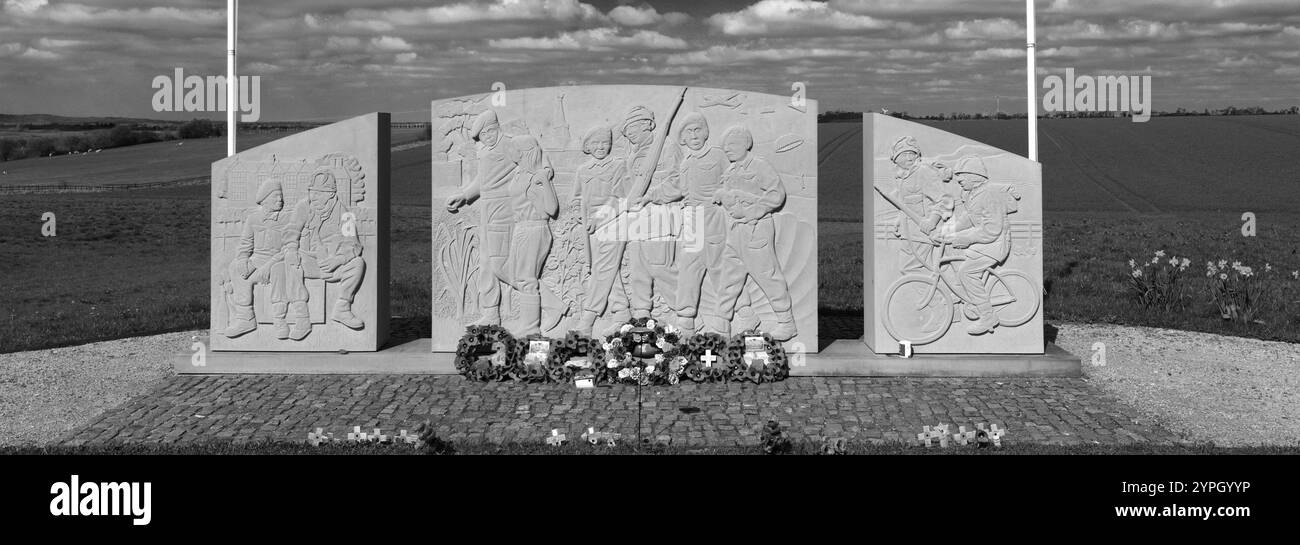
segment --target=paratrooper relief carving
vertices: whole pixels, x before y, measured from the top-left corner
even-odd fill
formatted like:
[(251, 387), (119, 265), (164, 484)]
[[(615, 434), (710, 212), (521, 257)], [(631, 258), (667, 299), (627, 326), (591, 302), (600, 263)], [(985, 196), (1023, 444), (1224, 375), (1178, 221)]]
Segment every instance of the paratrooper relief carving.
[[(870, 124), (878, 155), (869, 159), (874, 165), (875, 236), (868, 240), (877, 255), (868, 266), (868, 274), (875, 274), (875, 312), (887, 338), (869, 341), (877, 352), (897, 350), (895, 342), (905, 341), (916, 347), (936, 346), (937, 353), (1041, 352), (1041, 333), (1020, 327), (1041, 317), (1041, 235), (1036, 240), (1032, 233), (1041, 231), (1041, 199), (1036, 166), (1030, 167), (1027, 160), (926, 127), (928, 139), (885, 129), (905, 122), (873, 115)], [(936, 161), (921, 152), (923, 140), (928, 151), (941, 150)], [(1022, 188), (1034, 197), (1028, 207), (1022, 206)], [(873, 335), (875, 323), (868, 319), (868, 338)]]
[[(479, 237), (455, 237), (448, 225), (462, 220), (435, 218), (435, 255), (469, 256), (474, 250), (445, 251), (462, 243), (478, 247), (478, 285), (461, 312), (434, 308), (434, 351), (451, 349), (477, 308), (482, 314), (477, 323), (501, 323), (518, 335), (540, 332), (553, 337), (572, 330), (591, 335), (604, 335), (635, 316), (670, 321), (685, 331), (733, 332), (758, 326), (784, 341), (805, 333), (798, 320), (809, 321), (805, 342), (815, 342), (815, 262), (807, 253), (815, 246), (816, 188), (801, 181), (816, 179), (815, 119), (779, 107), (787, 97), (746, 95), (735, 91), (639, 86), (589, 86), (511, 91), (510, 106), (486, 110), (465, 127), (476, 146), (475, 176), (449, 165), (465, 158), (454, 151), (434, 163), (434, 198), (452, 212), (469, 206)], [(467, 275), (447, 275), (452, 257), (435, 264), (434, 305), (455, 304), (454, 294)], [(733, 154), (726, 150), (727, 139), (713, 128), (756, 122), (762, 112), (775, 128), (759, 136), (742, 127), (733, 132)], [(553, 204), (546, 192), (511, 192), (507, 180), (533, 180), (532, 188), (551, 188), (559, 198)], [(792, 259), (802, 299), (793, 305), (783, 259)], [(475, 98), (434, 102), (434, 114), (461, 110), (448, 104), (477, 104)], [(787, 209), (785, 176), (797, 181), (795, 209)], [(780, 153), (780, 166), (769, 165), (764, 157)], [(524, 158), (536, 146), (535, 160)], [(526, 127), (539, 127), (535, 137)]]

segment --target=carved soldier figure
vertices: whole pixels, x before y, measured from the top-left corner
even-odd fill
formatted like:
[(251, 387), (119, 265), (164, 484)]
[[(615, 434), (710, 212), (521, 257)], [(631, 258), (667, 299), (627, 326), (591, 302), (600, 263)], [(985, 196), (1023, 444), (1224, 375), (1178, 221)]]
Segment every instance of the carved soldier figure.
[[(514, 137), (504, 135), (494, 111), (488, 110), (479, 114), (471, 124), (469, 136), (481, 144), (482, 148), (478, 153), (478, 165), (475, 179), (460, 192), (452, 195), (446, 201), (447, 210), (454, 213), (461, 207), (481, 199), (481, 244), (479, 253), (481, 264), (478, 278), (479, 306), (483, 314), (478, 323), (484, 325), (499, 325), (501, 321), (499, 309), (501, 298), (500, 282), (511, 283), (508, 264), (511, 241), (512, 210), (509, 187), (520, 156)], [(553, 172), (550, 166), (544, 162), (543, 169)]]
[(580, 213), (589, 236), (590, 260), (590, 274), (584, 296), (584, 307), (575, 330), (590, 337), (596, 319), (608, 309), (613, 310), (615, 323), (626, 323), (631, 316), (628, 308), (626, 291), (620, 272), (626, 241), (620, 240), (614, 220), (621, 202), (626, 198), (629, 184), (625, 160), (612, 156), (612, 130), (605, 126), (591, 128), (584, 136), (582, 144), (584, 153), (591, 156), (591, 160), (577, 168), (573, 197), (580, 200)]
[(284, 207), (283, 192), (278, 178), (268, 178), (258, 187), (255, 199), (260, 208), (250, 213), (244, 223), (235, 256), (228, 266), (232, 315), (228, 326), (224, 333), (228, 338), (234, 338), (256, 329), (253, 294), (255, 284), (269, 285), (273, 326), (278, 339), (289, 339), (289, 331), (286, 321), (288, 302), (285, 285), (284, 254), (282, 237), (290, 215), (282, 213)]
[(722, 188), (716, 192), (714, 201), (722, 205), (730, 219), (727, 241), (723, 255), (722, 278), (720, 282), (721, 315), (727, 322), (718, 325), (717, 331), (729, 335), (729, 322), (747, 278), (752, 276), (769, 301), (778, 325), (768, 333), (775, 339), (783, 341), (793, 338), (797, 332), (792, 311), (792, 304), (784, 274), (778, 262), (775, 247), (775, 223), (771, 215), (784, 204), (786, 192), (775, 169), (763, 159), (752, 154), (753, 138), (748, 129), (737, 125), (728, 130), (723, 139), (723, 151), (730, 163), (722, 177)]
[[(707, 278), (712, 293), (719, 293), (718, 283), (721, 270), (723, 250), (726, 244), (727, 230), (725, 211), (714, 202), (715, 195), (720, 188), (722, 175), (729, 164), (723, 151), (716, 146), (705, 147), (709, 136), (709, 128), (706, 118), (696, 111), (684, 116), (678, 136), (678, 143), (686, 148), (681, 162), (678, 176), (667, 179), (641, 199), (640, 204), (654, 203), (659, 204), (681, 200), (684, 204), (682, 217), (693, 227), (692, 240), (679, 239), (677, 253), (678, 279), (675, 305), (680, 328), (688, 334), (693, 333), (701, 299), (701, 290)], [(709, 329), (716, 329), (723, 321), (716, 308), (704, 309), (703, 320)]]
[[(630, 143), (625, 160), (631, 181), (627, 197), (635, 202), (659, 184), (670, 183), (668, 179), (677, 175), (677, 146), (664, 146), (659, 159), (653, 158), (655, 121), (653, 112), (643, 106), (636, 106), (629, 111), (621, 131)], [(659, 293), (670, 305), (674, 304), (677, 279), (675, 267), (675, 242), (671, 240), (636, 240), (633, 236), (626, 249), (631, 253), (631, 287), (629, 295), (634, 317), (651, 317), (654, 293)], [(643, 212), (663, 218), (669, 215), (653, 206)]]
[(508, 265), (510, 283), (520, 294), (520, 319), (523, 327), (518, 333), (522, 335), (540, 334), (541, 307), (540, 276), (546, 257), (551, 249), (552, 237), (548, 222), (558, 214), (558, 203), (552, 183), (553, 170), (545, 164), (540, 143), (533, 136), (519, 136), (512, 140), (519, 154), (517, 167), (508, 187), (513, 230)]
[(299, 341), (308, 335), (312, 328), (307, 304), (308, 296), (305, 279), (321, 279), (331, 283), (338, 283), (338, 295), (329, 318), (352, 329), (362, 329), (365, 323), (350, 310), (364, 276), (366, 264), (361, 256), (362, 246), (351, 218), (345, 219), (349, 212), (337, 195), (337, 182), (333, 173), (326, 168), (315, 172), (307, 188), (308, 197), (296, 204), (290, 221), (285, 231), (284, 255), (290, 323), (289, 338)]
[(919, 226), (904, 214), (900, 215), (894, 231), (896, 236), (906, 241), (902, 252), (905, 256), (903, 272), (925, 270), (925, 264), (931, 264), (934, 248), (929, 236), (941, 222), (948, 220), (952, 214), (955, 198), (951, 191), (945, 184), (952, 176), (952, 172), (941, 164), (923, 162), (920, 149), (914, 137), (903, 136), (893, 144), (891, 159), (897, 167), (895, 175), (899, 200), (905, 208), (924, 221)]
[(960, 205), (956, 209), (956, 232), (950, 235), (941, 235), (939, 240), (951, 243), (954, 248), (962, 249), (965, 259), (959, 266), (958, 277), (966, 295), (966, 302), (975, 306), (979, 320), (968, 328), (968, 334), (977, 335), (991, 331), (1000, 323), (991, 303), (985, 277), (989, 269), (1006, 261), (1010, 251), (1010, 233), (1008, 217), (1011, 199), (1018, 198), (1012, 190), (1005, 186), (989, 187), (987, 169), (979, 156), (964, 156), (952, 171), (962, 189)]

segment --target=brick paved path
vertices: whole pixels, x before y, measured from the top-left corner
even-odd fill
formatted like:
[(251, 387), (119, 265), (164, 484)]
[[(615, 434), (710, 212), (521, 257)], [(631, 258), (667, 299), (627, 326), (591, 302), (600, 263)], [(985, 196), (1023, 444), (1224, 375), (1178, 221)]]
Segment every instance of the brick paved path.
[[(320, 426), (342, 438), (354, 425), (385, 430), (412, 429), (427, 417), (433, 420), (441, 437), (455, 441), (539, 442), (555, 427), (575, 439), (589, 426), (634, 437), (637, 419), (637, 388), (631, 384), (583, 391), (566, 384), (475, 383), (456, 376), (329, 376), (245, 376), (178, 376), (169, 379), (152, 393), (133, 399), (62, 439), (67, 445), (116, 442), (183, 442), (277, 440), (304, 441), (308, 431)], [(773, 384), (687, 384), (643, 389), (642, 432), (645, 436), (669, 435), (677, 446), (756, 445), (761, 427), (769, 418), (777, 419), (795, 440), (819, 441), (823, 435), (875, 442), (913, 441), (923, 425), (947, 423), (952, 426), (994, 423), (1009, 430), (1006, 442), (1122, 444), (1140, 442), (1169, 443), (1183, 440), (1081, 379), (889, 379), (800, 377)], [(701, 409), (689, 415), (682, 407)]]

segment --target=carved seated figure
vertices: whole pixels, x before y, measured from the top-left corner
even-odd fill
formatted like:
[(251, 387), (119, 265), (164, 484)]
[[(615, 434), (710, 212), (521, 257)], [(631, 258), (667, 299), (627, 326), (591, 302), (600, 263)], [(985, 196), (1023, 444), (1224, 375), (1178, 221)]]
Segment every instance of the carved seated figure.
[(278, 179), (267, 179), (258, 188), (255, 199), (260, 208), (249, 215), (244, 222), (235, 257), (228, 266), (228, 295), (232, 311), (228, 326), (223, 335), (234, 338), (255, 330), (257, 322), (254, 310), (254, 284), (269, 284), (273, 325), (278, 339), (286, 339), (290, 335), (286, 320), (287, 301), (285, 283), (284, 256), (282, 239), (288, 215), (283, 213), (283, 192)]
[(288, 337), (297, 341), (305, 338), (312, 329), (307, 302), (309, 294), (304, 279), (312, 278), (338, 284), (338, 297), (329, 318), (353, 329), (362, 329), (366, 324), (351, 311), (355, 295), (363, 279), (366, 267), (356, 229), (346, 207), (338, 198), (335, 177), (329, 170), (322, 170), (315, 173), (308, 187), (308, 197), (297, 203), (287, 229), (284, 244), (284, 255), (290, 327)]
[(959, 161), (953, 172), (963, 191), (956, 215), (956, 232), (950, 235), (940, 235), (940, 241), (951, 243), (953, 247), (963, 251), (964, 257), (957, 274), (967, 303), (974, 306), (979, 317), (977, 322), (968, 328), (968, 334), (975, 335), (991, 332), (1000, 322), (991, 302), (985, 276), (990, 269), (1005, 262), (1010, 253), (1010, 230), (1008, 225), (1009, 201), (1014, 193), (990, 187), (987, 170), (979, 156), (966, 156)]

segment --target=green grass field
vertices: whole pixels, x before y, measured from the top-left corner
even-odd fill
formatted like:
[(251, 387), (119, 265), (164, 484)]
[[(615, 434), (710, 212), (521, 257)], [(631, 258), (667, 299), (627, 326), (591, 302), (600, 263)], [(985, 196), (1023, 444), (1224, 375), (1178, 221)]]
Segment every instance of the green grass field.
[[(1105, 118), (1043, 121), (1046, 314), (1049, 320), (1135, 324), (1300, 342), (1300, 281), (1278, 280), (1284, 291), (1256, 323), (1223, 322), (1200, 290), (1205, 260), (1239, 260), (1260, 270), (1266, 262), (1283, 274), (1300, 269), (1300, 163), (1280, 149), (1300, 150), (1300, 119), (1296, 115), (1241, 118), (1157, 118), (1144, 125)], [(83, 194), (0, 194), (0, 353), (162, 332), (208, 327), (208, 188), (196, 186)], [(833, 123), (819, 126), (821, 148), (819, 226), (820, 305), (825, 311), (861, 312), (862, 243), (861, 124)], [(430, 317), (429, 150), (428, 146), (393, 153), (391, 298), (394, 315), (417, 321)], [(109, 160), (101, 170), (68, 168), (80, 174), (60, 174), (79, 157), (37, 159), (0, 163), (8, 172), (41, 171), (49, 180), (64, 176), (135, 183), (158, 172), (208, 172), (208, 162), (224, 153), (224, 142), (213, 138), (214, 150), (168, 156), (167, 167), (150, 167), (148, 146), (107, 150), (95, 155)], [(1128, 258), (1143, 259), (1159, 248), (1191, 259), (1192, 300), (1187, 310), (1176, 313), (1148, 311), (1135, 306), (1123, 293)], [(1025, 149), (1022, 121), (951, 121), (931, 124), (1018, 153)], [(1240, 215), (1248, 210), (1257, 214), (1258, 237), (1242, 238)], [(47, 211), (57, 214), (58, 237), (41, 237), (41, 214)]]
[[(67, 155), (1, 162), (0, 189), (9, 185), (111, 185), (162, 182), (210, 176), (212, 163), (226, 156), (226, 143), (224, 137), (167, 141), (105, 150), (98, 153)], [(292, 133), (268, 131), (252, 134), (241, 134), (237, 142), (241, 151), (284, 137)], [(392, 132), (393, 145), (414, 141), (421, 136), (422, 129), (399, 129)]]

